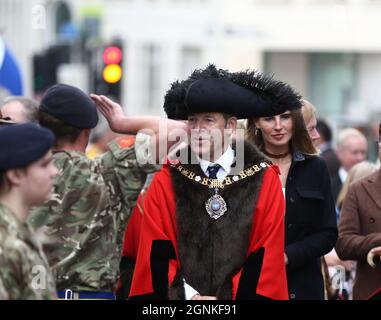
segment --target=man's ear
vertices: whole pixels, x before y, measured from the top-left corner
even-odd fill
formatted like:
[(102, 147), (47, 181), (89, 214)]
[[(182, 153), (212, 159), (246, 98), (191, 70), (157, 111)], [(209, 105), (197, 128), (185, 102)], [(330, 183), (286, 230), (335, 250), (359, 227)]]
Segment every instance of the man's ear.
[(230, 117), (227, 121), (227, 123), (226, 128), (228, 129), (232, 129), (233, 131), (236, 130), (237, 126), (237, 118), (235, 117)]
[(11, 170), (7, 170), (5, 174), (6, 178), (7, 178), (11, 185), (16, 185), (16, 186), (20, 184), (22, 175), (24, 175), (24, 171), (23, 173), (22, 170), (18, 169), (9, 169)]

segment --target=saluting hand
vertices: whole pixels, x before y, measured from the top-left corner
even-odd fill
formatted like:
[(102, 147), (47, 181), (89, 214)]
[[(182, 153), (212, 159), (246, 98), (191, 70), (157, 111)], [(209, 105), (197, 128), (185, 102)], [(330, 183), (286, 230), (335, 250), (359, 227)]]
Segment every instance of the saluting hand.
[(122, 122), (125, 117), (125, 115), (122, 108), (119, 104), (115, 102), (103, 95), (90, 94), (91, 99), (93, 100), (101, 114), (105, 117), (108, 122), (111, 129), (115, 132), (119, 132), (123, 130), (123, 126)]

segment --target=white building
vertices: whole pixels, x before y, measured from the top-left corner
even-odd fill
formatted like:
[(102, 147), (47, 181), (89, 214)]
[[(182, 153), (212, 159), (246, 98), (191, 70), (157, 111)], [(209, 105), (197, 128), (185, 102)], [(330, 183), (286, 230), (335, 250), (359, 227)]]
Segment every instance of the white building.
[[(381, 113), (381, 39), (378, 34), (381, 29), (381, 0), (160, 0), (93, 0), (70, 1), (66, 2), (72, 21), (79, 23), (88, 11), (96, 11), (101, 21), (101, 36), (105, 41), (119, 35), (123, 40), (125, 49), (123, 91), (123, 105), (130, 114), (162, 114), (163, 97), (171, 81), (187, 77), (194, 68), (203, 67), (210, 62), (222, 68), (233, 70), (252, 68), (274, 73), (276, 77), (293, 85), (308, 99), (316, 105), (320, 116), (329, 116), (332, 122), (363, 124), (375, 113)], [(31, 93), (31, 55), (56, 39), (54, 28), (57, 8), (64, 1), (0, 0), (0, 27), (7, 42), (19, 58), (26, 75), (27, 92)], [(33, 27), (40, 3), (46, 10), (46, 28)], [(21, 15), (25, 18), (17, 19)]]

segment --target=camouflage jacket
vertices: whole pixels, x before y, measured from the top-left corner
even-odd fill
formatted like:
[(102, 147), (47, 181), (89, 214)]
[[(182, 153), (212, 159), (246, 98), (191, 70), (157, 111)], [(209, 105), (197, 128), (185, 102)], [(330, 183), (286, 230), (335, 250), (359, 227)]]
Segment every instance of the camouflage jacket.
[[(130, 214), (146, 179), (146, 173), (158, 170), (158, 166), (147, 162), (148, 154), (129, 138), (123, 138), (109, 144), (110, 150), (97, 159), (89, 160), (84, 153), (72, 151), (62, 151), (54, 154), (55, 162), (59, 172), (55, 182), (53, 198), (43, 206), (34, 209), (29, 221), (42, 236), (43, 247), (55, 276), (57, 289), (61, 290), (68, 289), (79, 291), (113, 291), (116, 287), (124, 231)], [(144, 135), (144, 139), (148, 144), (149, 136)]]
[(53, 276), (50, 270), (46, 259), (38, 242), (35, 235), (28, 224), (24, 224), (19, 221), (8, 208), (0, 204), (0, 299), (51, 299), (56, 297), (55, 288)]

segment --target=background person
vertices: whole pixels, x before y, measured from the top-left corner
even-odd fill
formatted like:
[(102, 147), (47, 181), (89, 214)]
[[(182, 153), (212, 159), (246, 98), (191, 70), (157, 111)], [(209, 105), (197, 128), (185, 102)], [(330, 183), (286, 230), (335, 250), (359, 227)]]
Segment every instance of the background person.
[(332, 195), (336, 203), (338, 195), (347, 176), (350, 169), (356, 164), (366, 159), (367, 151), (367, 141), (365, 137), (359, 130), (352, 128), (346, 128), (339, 133), (337, 143), (337, 155), (341, 165), (338, 172), (335, 176), (331, 177)]
[(32, 99), (25, 97), (7, 97), (4, 102), (0, 108), (0, 112), (3, 118), (19, 123), (32, 122), (37, 122), (37, 116), (38, 106), (37, 102)]
[[(360, 300), (368, 299), (371, 294), (381, 287), (381, 267), (379, 258), (381, 255), (381, 222), (381, 171), (379, 168), (376, 172), (357, 181), (349, 186), (348, 192), (344, 200), (341, 212), (339, 226), (339, 236), (335, 248), (340, 259), (345, 260), (353, 260), (357, 261), (356, 274), (353, 290), (353, 300)], [(379, 137), (379, 157), (381, 160), (381, 141)], [(368, 264), (367, 259), (374, 264), (374, 268)], [(381, 138), (381, 123), (379, 126), (379, 135)]]
[(315, 145), (320, 151), (321, 156), (326, 162), (330, 177), (336, 176), (340, 167), (340, 162), (332, 145), (332, 131), (330, 127), (326, 121), (322, 119), (317, 119), (316, 128), (320, 135), (320, 139), (316, 141)]

